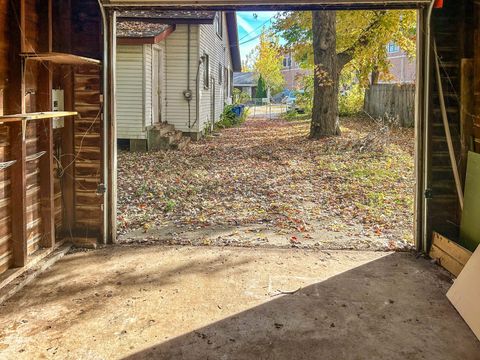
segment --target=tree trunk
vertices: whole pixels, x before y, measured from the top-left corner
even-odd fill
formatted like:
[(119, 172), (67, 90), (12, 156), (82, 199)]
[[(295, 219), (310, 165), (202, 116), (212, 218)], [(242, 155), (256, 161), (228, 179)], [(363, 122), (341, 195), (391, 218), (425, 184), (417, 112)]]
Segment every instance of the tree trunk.
[(333, 11), (313, 11), (312, 16), (314, 63), (314, 94), (312, 114), (312, 119), (310, 131), (310, 137), (316, 139), (327, 136), (340, 135), (340, 131), (338, 117), (338, 98), (339, 76), (338, 62), (336, 50), (336, 13)]

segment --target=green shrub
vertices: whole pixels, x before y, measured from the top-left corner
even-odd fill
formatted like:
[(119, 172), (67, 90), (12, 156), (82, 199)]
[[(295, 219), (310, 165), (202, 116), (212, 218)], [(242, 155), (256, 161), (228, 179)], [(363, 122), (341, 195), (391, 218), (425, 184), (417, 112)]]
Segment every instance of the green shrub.
[(235, 88), (233, 91), (233, 100), (234, 104), (243, 104), (247, 103), (251, 99), (248, 93), (244, 92), (243, 92), (239, 89)]
[(363, 111), (365, 91), (363, 87), (358, 84), (354, 84), (344, 93), (339, 95), (338, 103), (339, 113), (340, 116), (344, 116), (355, 115)]
[(313, 89), (314, 79), (313, 75), (304, 75), (298, 79), (300, 85), (303, 92), (296, 92), (296, 105), (300, 108), (304, 110), (305, 114), (312, 114), (313, 101), (314, 87)]
[(217, 128), (228, 128), (242, 124), (246, 119), (248, 115), (248, 109), (244, 108), (244, 109), (240, 117), (236, 115), (234, 111), (233, 110), (236, 105), (226, 105), (223, 112), (220, 117), (220, 120), (216, 125)]
[(258, 80), (257, 87), (256, 98), (266, 98), (267, 96), (267, 88), (264, 80), (261, 74)]
[(300, 121), (304, 120), (311, 119), (311, 112), (309, 113), (300, 114), (295, 110), (290, 110), (285, 113), (282, 116), (283, 119), (289, 121)]

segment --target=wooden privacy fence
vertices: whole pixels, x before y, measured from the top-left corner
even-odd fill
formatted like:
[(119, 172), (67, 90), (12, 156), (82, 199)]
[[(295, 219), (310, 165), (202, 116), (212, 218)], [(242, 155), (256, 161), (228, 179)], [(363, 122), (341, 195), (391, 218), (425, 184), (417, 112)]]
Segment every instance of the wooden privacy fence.
[(364, 110), (374, 118), (384, 117), (388, 116), (397, 119), (400, 126), (405, 127), (414, 127), (415, 93), (415, 84), (376, 84), (371, 86), (365, 92)]

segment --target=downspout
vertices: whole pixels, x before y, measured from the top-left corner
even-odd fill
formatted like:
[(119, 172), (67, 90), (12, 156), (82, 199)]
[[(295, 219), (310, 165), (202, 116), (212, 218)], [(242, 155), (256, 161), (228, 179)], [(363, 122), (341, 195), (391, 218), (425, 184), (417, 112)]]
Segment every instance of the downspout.
[(205, 57), (201, 56), (199, 61), (198, 63), (196, 75), (196, 117), (195, 121), (192, 126), (194, 126), (197, 124), (199, 124), (200, 112), (200, 68), (204, 61)]
[(188, 29), (187, 44), (187, 90), (190, 95), (190, 96), (186, 98), (188, 105), (188, 125), (189, 131), (191, 128), (191, 101), (190, 80), (190, 76), (191, 54), (191, 24), (188, 24), (187, 29)]
[[(426, 25), (425, 54), (425, 58), (424, 75), (425, 79), (424, 84), (424, 97), (423, 102), (424, 108), (423, 119), (424, 123), (423, 152), (423, 191), (426, 191), (429, 185), (428, 181), (429, 181), (428, 173), (430, 166), (429, 155), (428, 153), (429, 149), (428, 144), (430, 136), (429, 121), (430, 103), (429, 105), (430, 93), (430, 82), (431, 40), (431, 19), (433, 10), (436, 0), (432, 0), (429, 6), (427, 14)], [(422, 226), (423, 230), (422, 243), (422, 249), (425, 253), (428, 249), (428, 228), (427, 224), (428, 212), (428, 200), (425, 195), (425, 193), (424, 193), (418, 195), (422, 196), (423, 202), (423, 213)]]
[(103, 180), (104, 184), (103, 201), (103, 221), (104, 225), (103, 230), (103, 236), (102, 243), (106, 245), (108, 241), (109, 225), (109, 212), (108, 210), (111, 204), (108, 202), (110, 190), (108, 186), (109, 173), (108, 169), (109, 155), (108, 139), (109, 134), (107, 120), (110, 120), (109, 115), (109, 101), (108, 82), (109, 60), (108, 37), (108, 25), (106, 13), (101, 0), (97, 0), (101, 12), (103, 33)]

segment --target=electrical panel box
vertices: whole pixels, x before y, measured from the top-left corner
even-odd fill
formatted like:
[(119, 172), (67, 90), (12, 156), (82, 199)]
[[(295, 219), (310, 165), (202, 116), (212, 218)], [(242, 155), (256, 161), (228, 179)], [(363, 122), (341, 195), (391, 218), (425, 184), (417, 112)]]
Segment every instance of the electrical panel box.
[[(53, 90), (52, 91), (52, 111), (64, 111), (64, 90), (55, 89)], [(53, 127), (54, 129), (63, 128), (64, 126), (64, 119), (65, 118), (62, 117), (58, 118), (54, 118), (53, 121)]]

